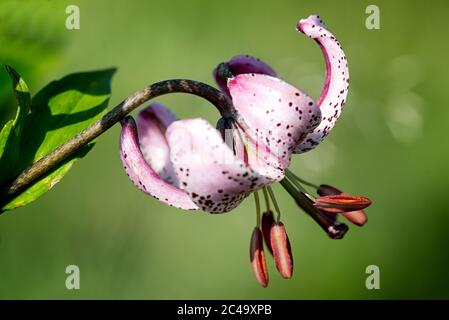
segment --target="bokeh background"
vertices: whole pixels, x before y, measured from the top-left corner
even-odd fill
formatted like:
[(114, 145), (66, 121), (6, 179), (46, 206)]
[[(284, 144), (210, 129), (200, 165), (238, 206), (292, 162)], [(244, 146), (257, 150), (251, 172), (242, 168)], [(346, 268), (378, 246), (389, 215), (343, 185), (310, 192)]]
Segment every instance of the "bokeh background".
[[(275, 188), (294, 252), (295, 270), (293, 280), (281, 280), (269, 259), (270, 284), (267, 289), (260, 288), (252, 274), (248, 256), (249, 238), (254, 225), (255, 210), (252, 198), (248, 198), (237, 210), (225, 215), (184, 212), (158, 203), (135, 188), (122, 169), (118, 153), (119, 127), (115, 127), (100, 137), (94, 150), (71, 171), (53, 190), (31, 205), (0, 215), (0, 298), (125, 299), (348, 299), (449, 298), (449, 213), (447, 208), (449, 171), (449, 141), (446, 129), (449, 125), (447, 43), (447, 14), (449, 7), (446, 1), (413, 2), (409, 1), (169, 1), (78, 1), (2, 0), (0, 6), (0, 62), (13, 65), (27, 81), (33, 94), (50, 81), (69, 73), (117, 66), (118, 71), (113, 81), (112, 106), (145, 85), (167, 78), (190, 78), (213, 84), (211, 70), (218, 63), (240, 53), (255, 55), (271, 64), (283, 77), (314, 97), (319, 95), (324, 77), (324, 63), (318, 45), (295, 31), (295, 21), (312, 13), (318, 13), (343, 44), (350, 66), (351, 86), (346, 109), (331, 135), (314, 151), (294, 158), (292, 169), (306, 179), (336, 185), (348, 192), (370, 196), (375, 203), (368, 211), (370, 221), (362, 228), (353, 226), (342, 241), (331, 241), (312, 220), (300, 211), (280, 186)], [(200, 99), (185, 95), (170, 95), (157, 100), (173, 108), (179, 117), (203, 117), (214, 123), (218, 115), (213, 107)], [(0, 103), (2, 118), (7, 115), (13, 105), (9, 82), (5, 72), (0, 72)], [(65, 7), (71, 4), (79, 5), (82, 29), (69, 31), (65, 27)], [(79, 265), (81, 272), (81, 290), (65, 289), (65, 267), (71, 264)], [(365, 269), (371, 263), (380, 267), (381, 290), (366, 290)], [(381, 30), (365, 29), (366, 8), (371, 3), (380, 7)]]

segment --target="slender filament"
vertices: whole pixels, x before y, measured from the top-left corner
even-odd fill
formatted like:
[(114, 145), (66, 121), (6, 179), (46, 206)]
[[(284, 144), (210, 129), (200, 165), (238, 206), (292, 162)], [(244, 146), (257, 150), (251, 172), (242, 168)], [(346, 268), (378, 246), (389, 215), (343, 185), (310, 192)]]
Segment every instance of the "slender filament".
[(269, 194), (274, 206), (275, 210), (277, 214), (277, 222), (281, 221), (280, 220), (280, 215), (281, 215), (279, 207), (276, 200), (273, 192), (271, 187), (269, 186), (266, 187), (266, 188)]
[(254, 192), (254, 193), (256, 208), (256, 219), (257, 219), (256, 224), (259, 228), (260, 227), (261, 215), (260, 205), (259, 196), (257, 191)]
[(270, 203), (269, 198), (269, 196), (267, 192), (266, 187), (265, 187), (262, 189), (265, 201), (266, 209), (267, 211), (271, 211)]
[(292, 181), (293, 183), (295, 179), (297, 183), (298, 182), (301, 183), (315, 189), (318, 189), (318, 187), (317, 185), (307, 181), (299, 177), (294, 173), (291, 171), (287, 169), (285, 171), (287, 176), (289, 176), (290, 180), (294, 180)]

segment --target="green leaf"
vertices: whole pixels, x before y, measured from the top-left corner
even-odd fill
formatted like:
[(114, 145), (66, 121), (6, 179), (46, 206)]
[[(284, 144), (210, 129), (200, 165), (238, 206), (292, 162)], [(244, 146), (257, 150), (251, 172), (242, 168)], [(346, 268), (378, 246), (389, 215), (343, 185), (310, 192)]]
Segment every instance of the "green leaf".
[(2, 167), (3, 168), (2, 162), (4, 162), (3, 154), (6, 153), (5, 150), (7, 147), (9, 138), (11, 134), (11, 132), (13, 125), (13, 120), (9, 120), (4, 126), (0, 132), (0, 175), (4, 174)]
[(10, 77), (12, 84), (14, 94), (18, 105), (15, 118), (7, 122), (0, 133), (0, 182), (3, 182), (14, 177), (16, 174), (17, 170), (15, 170), (16, 165), (20, 160), (20, 148), (19, 148), (26, 119), (31, 107), (31, 100), (29, 90), (25, 82), (13, 68), (6, 66), (6, 70)]
[[(15, 168), (20, 172), (34, 162), (51, 152), (59, 146), (75, 136), (102, 116), (105, 112), (109, 101), (111, 89), (111, 79), (116, 69), (110, 69), (99, 71), (71, 74), (59, 80), (51, 82), (33, 97), (31, 104), (31, 113), (27, 116), (20, 145), (20, 161)], [(52, 188), (69, 170), (75, 161), (85, 156), (93, 147), (92, 143), (83, 148), (77, 153), (59, 165), (51, 172), (36, 181), (27, 189), (14, 199), (2, 204), (2, 210), (9, 210), (26, 205), (35, 200)]]
[(91, 150), (95, 143), (94, 142), (89, 144), (83, 148), (77, 153), (56, 167), (56, 168), (33, 184), (27, 189), (18, 196), (11, 200), (1, 208), (1, 212), (14, 209), (20, 207), (24, 206), (32, 202), (37, 199), (43, 195), (62, 179), (65, 174), (70, 170), (74, 162), (83, 157)]

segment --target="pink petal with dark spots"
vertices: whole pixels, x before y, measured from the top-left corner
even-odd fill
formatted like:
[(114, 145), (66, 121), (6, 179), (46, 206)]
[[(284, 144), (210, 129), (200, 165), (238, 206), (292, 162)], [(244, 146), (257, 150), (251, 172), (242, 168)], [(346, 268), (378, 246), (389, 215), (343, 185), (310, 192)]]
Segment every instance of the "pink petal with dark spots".
[[(268, 65), (257, 58), (247, 55), (237, 55), (230, 59), (227, 63), (230, 70), (235, 77), (240, 74), (251, 73), (264, 74), (272, 76), (276, 76), (276, 72)], [(227, 81), (218, 76), (218, 67), (213, 70), (213, 75), (217, 84), (221, 90), (229, 96), (229, 91), (227, 87)]]
[(305, 19), (300, 20), (297, 25), (297, 30), (303, 33), (317, 42), (322, 50), (325, 59), (326, 67), (326, 76), (321, 95), (317, 103), (321, 110), (322, 118), (320, 125), (311, 132), (306, 137), (295, 149), (295, 153), (300, 153), (308, 151), (317, 146), (326, 136), (334, 126), (345, 104), (349, 86), (349, 74), (346, 56), (343, 51), (340, 44), (333, 34), (329, 32), (327, 28), (318, 16), (312, 15)]
[(170, 124), (176, 120), (176, 116), (171, 111), (160, 104), (154, 103), (139, 112), (137, 119), (138, 136), (141, 150), (144, 157), (156, 173), (164, 180), (176, 186), (178, 186), (177, 178), (170, 161), (169, 148), (165, 136), (166, 129)]
[(162, 179), (145, 160), (141, 151), (139, 144), (136, 124), (132, 117), (128, 116), (121, 121), (122, 128), (120, 138), (120, 153), (122, 162), (129, 177), (138, 188), (144, 192), (154, 197), (162, 202), (181, 209), (199, 209), (191, 200), (186, 192)]
[(319, 124), (321, 117), (320, 109), (315, 104), (311, 98), (293, 86), (277, 78), (260, 74), (242, 74), (228, 80), (228, 85), (233, 103), (240, 116), (247, 125), (246, 132), (253, 142), (257, 141), (259, 160), (268, 164), (272, 167), (282, 170), (289, 165), (291, 154), (293, 150), (304, 138), (310, 132)]
[(274, 181), (249, 168), (243, 161), (237, 158), (223, 140), (219, 132), (206, 121), (202, 119), (188, 119), (177, 121), (171, 124), (167, 130), (166, 135), (170, 149), (170, 156), (180, 183), (180, 187), (188, 193), (195, 204), (203, 210), (212, 213), (220, 213), (227, 212), (235, 208), (246, 197), (252, 192)]

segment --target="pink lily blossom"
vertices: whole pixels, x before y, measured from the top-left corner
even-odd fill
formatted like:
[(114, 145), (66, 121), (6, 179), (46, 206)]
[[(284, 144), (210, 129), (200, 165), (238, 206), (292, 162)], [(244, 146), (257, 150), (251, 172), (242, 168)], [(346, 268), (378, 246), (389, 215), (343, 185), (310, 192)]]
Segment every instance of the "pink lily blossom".
[[(213, 127), (204, 120), (198, 119), (176, 120), (175, 116), (160, 104), (153, 104), (140, 112), (137, 122), (137, 128), (129, 118), (122, 122), (121, 149), (122, 160), (130, 177), (139, 188), (163, 202), (182, 209), (201, 209), (212, 213), (227, 212), (233, 209), (247, 196), (254, 191), (284, 178), (284, 170), (289, 164), (292, 152), (303, 152), (309, 150), (321, 141), (333, 126), (340, 113), (346, 96), (348, 73), (345, 56), (338, 42), (317, 16), (312, 16), (298, 23), (297, 29), (318, 42), (324, 53), (326, 62), (326, 80), (318, 104), (300, 90), (278, 78), (272, 68), (257, 59), (247, 56), (236, 56), (227, 64), (234, 76), (225, 83), (218, 75), (218, 70), (214, 71), (218, 84), (225, 93), (229, 93), (236, 110), (249, 129), (243, 130), (248, 139), (247, 148), (259, 154), (245, 159), (237, 153), (235, 157)], [(231, 161), (225, 162), (216, 160), (223, 157)], [(208, 172), (207, 180), (204, 176), (204, 172)]]
[[(212, 213), (224, 213), (236, 208), (250, 193), (255, 193), (258, 210), (258, 223), (251, 241), (251, 261), (258, 281), (265, 287), (268, 281), (262, 243), (262, 236), (274, 256), (277, 267), (283, 278), (292, 277), (293, 263), (289, 240), (284, 226), (280, 220), (280, 211), (270, 187), (275, 182), (280, 182), (295, 199), (329, 233), (336, 232), (336, 221), (327, 215), (329, 211), (341, 213), (360, 210), (370, 204), (369, 199), (360, 197), (352, 203), (342, 200), (343, 195), (330, 195), (315, 199), (306, 193), (300, 184), (302, 180), (287, 170), (292, 154), (306, 152), (316, 147), (332, 129), (341, 113), (347, 97), (349, 78), (348, 67), (345, 55), (338, 41), (328, 30), (320, 18), (313, 15), (298, 22), (297, 29), (318, 43), (324, 55), (326, 66), (326, 77), (321, 94), (317, 102), (294, 86), (280, 79), (272, 68), (265, 63), (253, 57), (240, 55), (234, 57), (228, 62), (221, 64), (212, 72), (219, 87), (232, 103), (235, 111), (232, 115), (223, 116), (216, 128), (201, 118), (177, 120), (173, 113), (161, 104), (153, 103), (138, 113), (137, 124), (131, 116), (121, 121), (120, 154), (125, 170), (130, 178), (139, 189), (164, 203), (178, 208), (190, 210), (201, 210)], [(277, 219), (267, 217), (261, 230), (257, 191), (263, 189), (267, 207), (267, 212), (271, 212), (269, 206), (271, 200), (278, 214)], [(348, 228), (342, 228), (341, 234), (331, 238), (341, 238)], [(351, 196), (344, 195), (346, 200)]]

